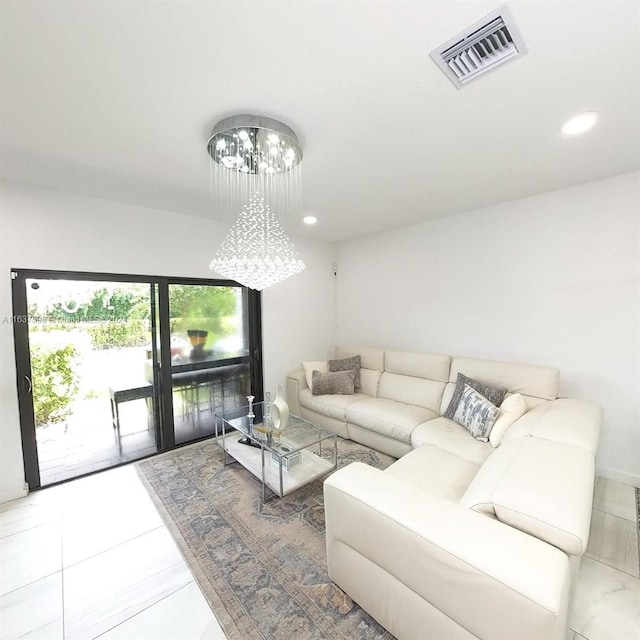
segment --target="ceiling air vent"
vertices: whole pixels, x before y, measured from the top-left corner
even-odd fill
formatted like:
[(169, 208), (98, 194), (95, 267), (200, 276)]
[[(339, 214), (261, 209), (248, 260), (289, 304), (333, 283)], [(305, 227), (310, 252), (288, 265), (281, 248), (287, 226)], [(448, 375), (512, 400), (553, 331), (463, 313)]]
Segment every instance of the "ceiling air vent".
[(461, 88), (478, 77), (526, 53), (526, 46), (507, 6), (504, 5), (431, 52), (430, 56), (457, 88)]

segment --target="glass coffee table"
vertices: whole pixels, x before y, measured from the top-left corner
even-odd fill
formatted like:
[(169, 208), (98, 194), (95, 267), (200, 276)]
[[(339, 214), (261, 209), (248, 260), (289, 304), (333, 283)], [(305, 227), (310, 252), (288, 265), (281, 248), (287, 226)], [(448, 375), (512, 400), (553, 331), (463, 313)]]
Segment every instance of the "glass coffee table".
[(224, 465), (238, 462), (262, 482), (262, 500), (266, 501), (276, 496), (281, 498), (295, 490), (337, 469), (337, 435), (294, 415), (289, 415), (288, 425), (283, 429), (268, 435), (264, 426), (264, 402), (252, 404), (254, 418), (248, 417), (249, 406), (215, 413), (215, 429), (216, 443), (224, 450)]

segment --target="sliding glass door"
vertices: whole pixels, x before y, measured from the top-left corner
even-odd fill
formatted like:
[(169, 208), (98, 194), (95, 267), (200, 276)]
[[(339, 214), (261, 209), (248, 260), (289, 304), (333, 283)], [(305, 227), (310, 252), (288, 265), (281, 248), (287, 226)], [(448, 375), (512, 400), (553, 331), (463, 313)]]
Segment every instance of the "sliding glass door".
[(44, 486), (144, 457), (213, 434), (214, 411), (244, 404), (249, 393), (262, 398), (259, 294), (233, 283), (199, 280), (19, 270), (13, 271), (14, 327), (20, 411), (26, 476), (30, 488)]
[(147, 282), (129, 282), (83, 278), (52, 277), (45, 273), (15, 273), (14, 289), (21, 288), (19, 297), (24, 303), (14, 318), (21, 405), (30, 404), (29, 420), (23, 420), (23, 429), (28, 431), (27, 440), (34, 445), (38, 482), (44, 486), (151, 454), (158, 450), (158, 400), (154, 366), (147, 374), (145, 366), (156, 334), (154, 284)]
[(247, 404), (246, 396), (250, 393), (250, 380), (248, 290), (239, 286), (223, 286), (211, 284), (188, 284), (171, 281), (168, 286), (170, 327), (171, 363), (175, 442), (182, 443), (214, 434), (214, 412)]

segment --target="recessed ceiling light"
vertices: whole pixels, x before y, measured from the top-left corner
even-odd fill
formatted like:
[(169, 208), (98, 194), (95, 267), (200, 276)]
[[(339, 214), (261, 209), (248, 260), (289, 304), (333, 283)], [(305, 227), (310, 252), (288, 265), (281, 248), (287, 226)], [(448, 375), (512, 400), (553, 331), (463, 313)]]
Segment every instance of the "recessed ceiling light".
[(561, 128), (562, 133), (566, 135), (576, 135), (585, 132), (594, 126), (599, 116), (599, 112), (591, 111), (582, 113), (568, 120)]
[(302, 218), (303, 222), (308, 225), (312, 225), (317, 223), (317, 219), (315, 216), (311, 215), (307, 215)]

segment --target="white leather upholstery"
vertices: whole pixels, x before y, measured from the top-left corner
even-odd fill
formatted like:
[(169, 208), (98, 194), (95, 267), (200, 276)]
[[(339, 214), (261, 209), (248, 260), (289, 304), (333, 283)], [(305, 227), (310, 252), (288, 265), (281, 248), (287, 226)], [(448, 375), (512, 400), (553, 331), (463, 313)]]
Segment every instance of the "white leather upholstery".
[(475, 439), (468, 430), (448, 418), (440, 417), (421, 424), (412, 431), (411, 438), (412, 446), (416, 449), (426, 444), (433, 445), (439, 449), (456, 455), (477, 465), (481, 465), (494, 450), (490, 443), (485, 443)]
[(299, 398), (301, 406), (327, 416), (341, 421), (346, 423), (346, 408), (351, 404), (363, 400), (370, 399), (366, 394), (360, 393), (349, 395), (313, 395), (309, 388), (300, 391)]
[(447, 383), (449, 374), (451, 361), (451, 356), (434, 354), (394, 351), (385, 350), (384, 369), (386, 372), (427, 379)]
[(556, 399), (558, 392), (559, 370), (551, 367), (459, 357), (453, 357), (452, 360), (449, 381), (456, 382), (458, 372), (475, 379), (485, 384), (496, 387), (506, 388), (511, 392), (551, 400)]
[(325, 415), (308, 408), (300, 407), (300, 411), (299, 415), (304, 419), (312, 423), (335, 433), (339, 436), (347, 439), (350, 438), (346, 422)]
[(600, 428), (602, 421), (602, 410), (598, 405), (584, 400), (564, 398), (548, 403), (543, 403), (531, 409), (523, 416), (508, 430), (503, 439), (503, 443), (511, 438), (515, 438), (528, 435), (588, 449), (595, 457), (599, 436)]
[(381, 374), (380, 370), (361, 368), (360, 372), (361, 380), (361, 384), (360, 391), (370, 397), (377, 397)]
[(422, 407), (382, 398), (371, 398), (348, 405), (346, 409), (346, 416), (347, 422), (360, 426), (406, 443), (410, 443), (412, 430), (419, 424), (427, 420), (437, 417), (436, 413)]
[[(353, 463), (329, 477), (325, 482), (327, 549), (329, 576), (343, 586), (398, 638), (433, 638), (420, 615), (431, 609), (411, 603), (411, 617), (401, 619), (391, 611), (408, 592), (414, 593), (451, 621), (440, 620), (435, 627), (455, 638), (467, 638), (458, 627), (479, 638), (513, 640), (559, 640), (564, 637), (570, 580), (568, 557), (555, 547), (445, 499), (413, 487), (408, 492), (406, 483), (390, 474), (359, 463)], [(426, 620), (435, 620), (435, 614), (429, 613)]]
[(385, 473), (400, 479), (412, 486), (455, 502), (459, 501), (480, 468), (480, 464), (475, 463), (432, 445), (427, 444), (408, 453), (388, 468)]
[(411, 444), (399, 440), (359, 426), (352, 423), (348, 424), (348, 438), (396, 458), (400, 458), (412, 451)]
[[(477, 636), (469, 632), (454, 620), (443, 613), (436, 607), (409, 588), (399, 579), (351, 547), (335, 538), (331, 545), (331, 561), (329, 565), (329, 577), (343, 588), (364, 609), (385, 628), (389, 630), (400, 640), (425, 640), (425, 630), (428, 630), (427, 638), (434, 640), (477, 640)], [(353, 640), (360, 640), (361, 636), (354, 636)]]
[(378, 397), (392, 400), (425, 408), (438, 415), (445, 383), (416, 377), (391, 373), (384, 371), (381, 376), (378, 391)]
[(589, 532), (595, 467), (594, 458), (588, 450), (582, 448), (533, 437), (518, 437), (503, 443), (487, 460), (471, 483), (460, 503), (469, 508), (494, 514), (498, 520), (556, 546), (571, 555), (582, 555), (586, 550)]
[[(336, 358), (361, 354), (363, 386), (358, 396), (312, 397), (298, 373), (289, 378), (288, 389), (302, 404), (302, 416), (354, 440), (400, 458), (384, 472), (355, 462), (333, 474), (324, 482), (329, 576), (398, 639), (563, 640), (579, 558), (586, 548), (591, 512), (595, 456), (602, 417), (601, 410), (590, 402), (557, 398), (558, 371), (552, 368), (467, 358), (452, 358), (448, 371), (447, 356), (340, 346)], [(458, 371), (485, 383), (521, 394), (529, 410), (508, 427), (498, 448), (475, 440), (465, 428), (442, 416), (453, 394)]]
[(289, 373), (287, 380), (287, 398), (291, 414), (299, 416), (301, 415), (301, 407), (299, 401), (300, 392), (307, 387), (304, 369), (300, 369)]

